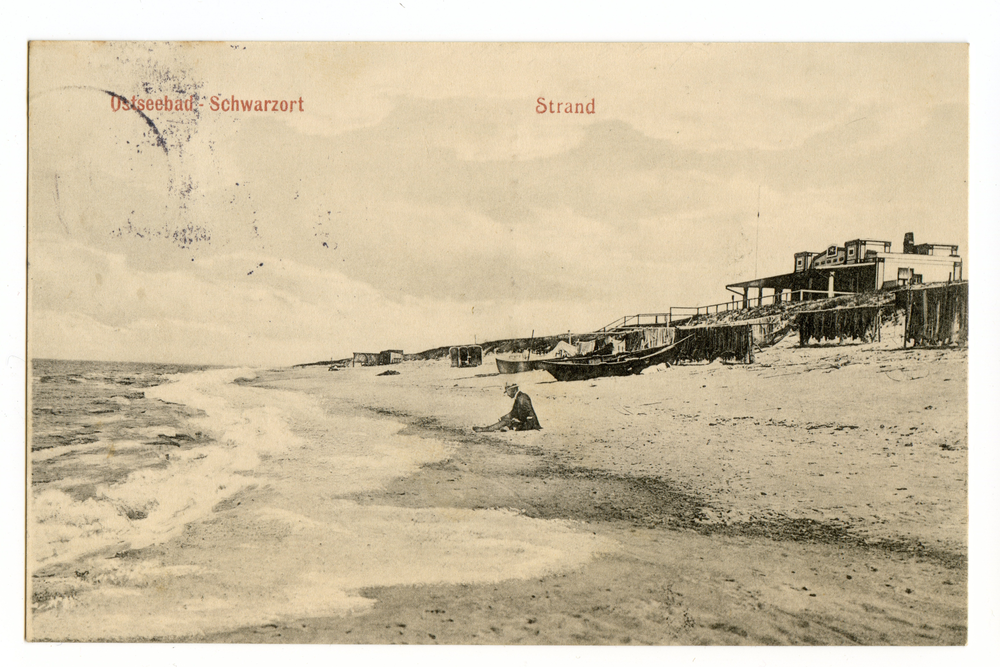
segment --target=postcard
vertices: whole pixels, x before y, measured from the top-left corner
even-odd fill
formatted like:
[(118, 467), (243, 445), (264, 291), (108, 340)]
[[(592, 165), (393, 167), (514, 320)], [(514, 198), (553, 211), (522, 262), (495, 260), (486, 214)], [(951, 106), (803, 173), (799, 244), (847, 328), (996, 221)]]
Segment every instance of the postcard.
[(966, 44), (31, 42), (29, 49), (28, 243), (27, 640), (38, 642), (128, 642), (512, 645), (964, 645), (968, 634), (969, 49)]

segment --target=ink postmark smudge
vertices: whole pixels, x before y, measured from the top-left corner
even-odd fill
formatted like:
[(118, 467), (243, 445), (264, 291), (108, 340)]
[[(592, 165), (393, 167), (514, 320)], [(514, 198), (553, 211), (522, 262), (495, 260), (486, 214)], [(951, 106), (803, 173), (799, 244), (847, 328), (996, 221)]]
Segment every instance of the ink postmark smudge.
[(157, 238), (169, 240), (179, 247), (185, 249), (193, 247), (196, 243), (211, 242), (211, 234), (208, 229), (192, 223), (174, 228), (164, 224), (161, 228), (154, 228), (138, 225), (129, 220), (126, 224), (111, 231), (109, 235), (116, 238), (133, 237), (143, 239), (152, 239)]
[(110, 96), (119, 100), (142, 118), (154, 134), (156, 138), (156, 145), (162, 148), (165, 154), (169, 154), (168, 146), (163, 136), (152, 119), (143, 112), (129, 105), (129, 100), (123, 95), (107, 90), (101, 89), (101, 91)]
[[(135, 85), (123, 92), (120, 87), (94, 88), (111, 97), (114, 104), (121, 103), (123, 109), (135, 111), (148, 128), (150, 140), (161, 149), (167, 160), (167, 177), (162, 185), (168, 198), (174, 200), (163, 211), (167, 219), (152, 220), (136, 219), (136, 211), (108, 232), (110, 236), (120, 238), (128, 237), (147, 240), (166, 240), (180, 249), (191, 250), (200, 245), (212, 242), (212, 232), (191, 207), (195, 207), (202, 196), (197, 171), (192, 165), (193, 154), (189, 154), (188, 145), (196, 138), (201, 119), (200, 102), (203, 85), (189, 69), (164, 62), (151, 49), (149, 54), (121, 56), (118, 60), (133, 72)], [(133, 102), (135, 93), (145, 96), (191, 99), (190, 109), (180, 113), (157, 114), (147, 109), (137, 109)]]

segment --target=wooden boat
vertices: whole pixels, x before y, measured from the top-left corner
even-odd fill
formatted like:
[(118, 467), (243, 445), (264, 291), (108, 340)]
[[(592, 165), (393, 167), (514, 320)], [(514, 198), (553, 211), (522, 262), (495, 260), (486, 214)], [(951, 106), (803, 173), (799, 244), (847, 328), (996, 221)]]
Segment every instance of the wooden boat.
[(514, 374), (534, 370), (539, 367), (531, 360), (530, 346), (534, 338), (534, 330), (532, 330), (531, 338), (529, 340), (529, 347), (526, 359), (503, 359), (499, 357), (495, 358), (499, 374)]
[(504, 374), (512, 374), (531, 371), (539, 368), (538, 363), (540, 359), (503, 359), (497, 356), (496, 362), (499, 373)]
[(535, 360), (539, 368), (545, 370), (560, 381), (587, 380), (601, 377), (624, 376), (637, 374), (646, 368), (669, 361), (675, 353), (675, 349), (685, 338), (670, 345), (629, 353), (571, 358), (560, 360)]

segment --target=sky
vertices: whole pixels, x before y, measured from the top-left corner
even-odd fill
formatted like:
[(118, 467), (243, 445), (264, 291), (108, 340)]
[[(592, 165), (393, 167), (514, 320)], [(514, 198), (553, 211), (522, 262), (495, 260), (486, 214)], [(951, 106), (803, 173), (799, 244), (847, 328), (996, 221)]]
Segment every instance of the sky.
[[(281, 365), (347, 357), (354, 351), (406, 350), (599, 328), (623, 315), (730, 301), (725, 284), (792, 270), (793, 253), (860, 238), (888, 240), (898, 252), (907, 231), (919, 242), (958, 244), (968, 265), (968, 49), (962, 44), (587, 44), (35, 43), (29, 51), (29, 344), (32, 357), (254, 365)], [(108, 91), (126, 97), (195, 97), (204, 107), (188, 112), (113, 110)], [(212, 112), (212, 97), (303, 100), (301, 113)], [(593, 105), (594, 114), (538, 114), (539, 99)]]

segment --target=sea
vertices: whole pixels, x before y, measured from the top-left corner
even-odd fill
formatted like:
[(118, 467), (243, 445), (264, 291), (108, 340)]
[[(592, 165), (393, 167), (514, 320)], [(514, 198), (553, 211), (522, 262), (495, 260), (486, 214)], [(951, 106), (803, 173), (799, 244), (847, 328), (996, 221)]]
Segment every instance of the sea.
[[(207, 414), (156, 392), (187, 374), (209, 371), (209, 366), (167, 364), (37, 359), (31, 365), (30, 484), (38, 531), (32, 548), (39, 565), (63, 562), (86, 552), (132, 539), (134, 522), (145, 519), (159, 503), (155, 486), (148, 483), (157, 477), (169, 479), (172, 468), (197, 455), (196, 451), (215, 441), (201, 426)], [(129, 478), (144, 470), (142, 489), (129, 488)]]
[(367, 382), (370, 369), (353, 369), (333, 374), (320, 369), (275, 371), (168, 364), (38, 360), (31, 364), (27, 567), (29, 639), (48, 641), (188, 641), (212, 632), (249, 628), (284, 620), (363, 612), (376, 601), (361, 592), (379, 586), (492, 582), (577, 566), (607, 546), (589, 532), (561, 522), (532, 519), (508, 509), (404, 507), (378, 496), (393, 480), (418, 474), (422, 466), (446, 461), (460, 444), (446, 439), (409, 434), (405, 422), (357, 409), (350, 396)]

